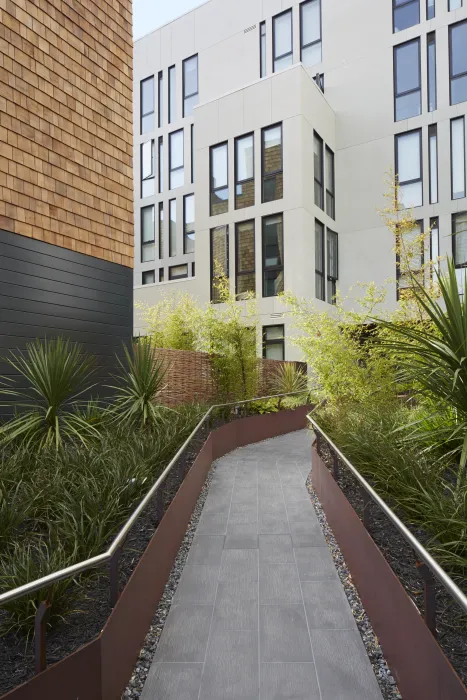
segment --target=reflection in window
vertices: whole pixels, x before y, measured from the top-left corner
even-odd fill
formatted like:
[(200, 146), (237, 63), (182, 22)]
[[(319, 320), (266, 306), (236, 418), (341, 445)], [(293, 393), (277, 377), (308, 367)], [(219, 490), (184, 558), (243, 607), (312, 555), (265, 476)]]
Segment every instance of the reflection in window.
[(322, 223), (315, 219), (315, 297), (320, 300), (325, 301), (325, 257), (324, 226)]
[(227, 142), (210, 148), (210, 214), (212, 216), (224, 213), (228, 211), (228, 149)]
[(395, 121), (410, 118), (421, 114), (421, 84), (420, 61), (420, 39), (417, 39), (394, 47), (394, 68), (395, 74), (394, 78), (395, 100)]
[(142, 285), (153, 284), (155, 283), (155, 270), (149, 270), (147, 271), (143, 271), (142, 274)]
[(314, 203), (320, 208), (324, 210), (323, 185), (323, 141), (319, 135), (314, 131)]
[(277, 125), (262, 130), (262, 201), (266, 202), (283, 198), (283, 160), (282, 137), (282, 125)]
[(238, 209), (253, 206), (255, 202), (254, 161), (254, 135), (252, 134), (235, 139), (235, 208)]
[(284, 291), (284, 271), (283, 248), (283, 219), (282, 215), (275, 215), (263, 218), (262, 227), (263, 261), (263, 297), (269, 297), (276, 296)]
[(438, 156), (437, 133), (437, 125), (429, 125), (428, 131), (429, 141), (429, 177), (430, 175), (429, 184), (430, 204), (437, 203), (438, 201)]
[(159, 258), (161, 261), (164, 257), (164, 207), (163, 202), (159, 202), (158, 232), (159, 254)]
[(198, 56), (196, 55), (183, 61), (183, 116), (186, 117), (192, 114), (194, 108), (198, 103)]
[(462, 102), (467, 101), (467, 20), (451, 26), (449, 31), (450, 39), (450, 104), (454, 105)]
[(301, 4), (300, 9), (301, 52), (301, 62), (306, 66), (311, 66), (321, 62), (322, 58), (321, 29), (321, 0), (309, 0)]
[(184, 253), (186, 254), (194, 252), (195, 248), (195, 199), (194, 194), (184, 196)]
[(161, 128), (163, 124), (163, 71), (160, 71), (158, 75), (158, 127)]
[(169, 280), (174, 280), (186, 278), (188, 277), (188, 264), (183, 264), (169, 267)]
[(293, 64), (292, 17), (292, 10), (289, 10), (273, 18), (273, 72), (278, 72)]
[(219, 286), (219, 280), (221, 276), (229, 278), (229, 249), (228, 226), (220, 226), (211, 230), (211, 299), (213, 303), (220, 303), (221, 297)]
[(176, 220), (177, 219), (176, 212), (176, 200), (172, 198), (169, 202), (169, 256), (174, 257), (177, 253), (177, 231)]
[(155, 106), (154, 83), (154, 76), (153, 76), (141, 81), (140, 86), (141, 124), (141, 134), (143, 134), (154, 129), (154, 114)]
[(465, 117), (463, 116), (451, 120), (451, 162), (452, 184), (452, 199), (459, 199), (465, 197), (466, 193), (465, 155)]
[(433, 19), (435, 16), (435, 0), (427, 0), (426, 13), (427, 11), (427, 20)]
[(260, 78), (264, 77), (266, 74), (266, 24), (264, 21), (260, 23)]
[(255, 293), (255, 227), (253, 219), (252, 221), (243, 222), (236, 224), (236, 295), (238, 299), (244, 299), (248, 297), (249, 293)]
[(463, 0), (448, 0), (448, 7), (449, 11), (454, 11), (452, 10), (460, 9), (463, 5)]
[(326, 212), (331, 218), (335, 219), (335, 183), (334, 160), (334, 153), (327, 145), (325, 150), (326, 166), (325, 170), (326, 174)]
[(393, 31), (396, 32), (401, 31), (417, 24), (420, 22), (420, 0), (393, 0)]
[(168, 123), (172, 123), (176, 118), (176, 77), (175, 66), (171, 66), (168, 70), (169, 78), (168, 92), (169, 92), (168, 98), (169, 102)]
[(268, 359), (275, 360), (284, 361), (285, 357), (284, 344), (284, 339), (285, 335), (284, 330), (284, 325), (276, 325), (272, 326), (263, 326), (263, 357)]
[(432, 32), (427, 35), (427, 61), (428, 83), (428, 112), (435, 111), (437, 108), (437, 82), (436, 59), (436, 39), (435, 32)]
[(421, 130), (410, 131), (396, 136), (396, 173), (399, 185), (399, 197), (401, 206), (407, 208), (419, 206), (423, 204), (422, 170), (421, 165)]
[(141, 208), (141, 262), (148, 262), (155, 259), (155, 234), (154, 205)]
[(141, 144), (141, 197), (143, 198), (155, 195), (155, 175), (154, 152), (154, 140), (151, 140)]
[(158, 163), (159, 185), (159, 193), (163, 193), (163, 188), (164, 170), (163, 165), (164, 161), (163, 152), (163, 138), (161, 135), (158, 140), (158, 148), (159, 154)]
[(464, 294), (465, 279), (467, 264), (467, 212), (460, 212), (452, 215), (452, 245), (453, 257), (456, 269), (456, 275), (460, 291), (461, 289)]
[(169, 161), (170, 159), (169, 188), (171, 190), (184, 185), (184, 131), (182, 129), (169, 134)]
[(327, 301), (331, 304), (336, 304), (337, 283), (338, 277), (338, 234), (330, 229), (327, 229)]

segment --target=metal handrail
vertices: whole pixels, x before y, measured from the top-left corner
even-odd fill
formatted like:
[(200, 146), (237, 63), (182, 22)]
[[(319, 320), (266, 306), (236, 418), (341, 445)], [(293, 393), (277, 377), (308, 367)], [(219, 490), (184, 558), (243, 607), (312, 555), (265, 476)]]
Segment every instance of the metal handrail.
[(314, 419), (308, 413), (307, 418), (310, 423), (318, 434), (322, 436), (329, 446), (338, 457), (352, 473), (363, 488), (384, 513), (405, 539), (415, 551), (423, 562), (431, 571), (436, 578), (444, 587), (467, 614), (467, 597), (450, 577), (402, 522), (392, 510), (364, 478), (345, 456)]
[(182, 454), (198, 431), (209, 417), (214, 409), (241, 405), (254, 402), (289, 396), (309, 394), (308, 390), (253, 398), (229, 403), (212, 405), (207, 411), (145, 496), (127, 520), (106, 551), (89, 559), (80, 562), (1, 594), (0, 595), (0, 605), (10, 602), (47, 586), (58, 582), (87, 570), (101, 566), (111, 561), (113, 557), (122, 545), (131, 528), (160, 486), (164, 482), (179, 458)]

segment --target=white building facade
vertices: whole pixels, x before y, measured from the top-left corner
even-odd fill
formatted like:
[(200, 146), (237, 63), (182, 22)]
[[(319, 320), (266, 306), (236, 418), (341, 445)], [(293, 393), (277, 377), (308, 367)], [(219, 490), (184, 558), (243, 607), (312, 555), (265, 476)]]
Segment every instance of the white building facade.
[[(203, 302), (216, 301), (215, 275), (222, 268), (238, 298), (252, 290), (259, 300), (265, 355), (272, 358), (301, 359), (289, 340), (293, 324), (278, 296), (283, 289), (315, 301), (317, 309), (329, 309), (337, 288), (344, 297), (357, 282), (382, 282), (397, 275), (393, 241), (380, 216), (390, 169), (398, 174), (403, 200), (426, 231), (432, 226), (431, 247), (423, 255), (453, 255), (459, 269), (467, 265), (466, 130), (467, 94), (467, 0), (243, 0), (211, 0), (134, 43), (135, 262), (135, 301), (155, 304), (163, 293), (184, 290)], [(395, 307), (398, 289), (392, 287), (387, 303)], [(135, 333), (145, 333), (136, 313)]]

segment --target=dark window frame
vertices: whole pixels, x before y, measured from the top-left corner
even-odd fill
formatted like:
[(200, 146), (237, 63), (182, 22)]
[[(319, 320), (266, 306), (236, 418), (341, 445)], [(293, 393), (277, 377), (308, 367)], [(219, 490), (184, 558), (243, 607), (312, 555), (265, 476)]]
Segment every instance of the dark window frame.
[(162, 283), (165, 281), (164, 278), (164, 267), (160, 267), (159, 270), (159, 282)]
[(158, 128), (161, 128), (163, 125), (163, 71), (161, 70), (158, 74)]
[[(326, 286), (326, 292), (327, 302), (332, 305), (336, 305), (336, 298), (337, 288), (336, 284), (339, 278), (339, 238), (337, 232), (327, 227), (326, 232), (326, 276), (328, 284)], [(335, 236), (336, 248), (336, 276), (332, 275), (330, 271), (330, 240)], [(330, 296), (329, 294), (329, 283), (331, 285), (333, 292)]]
[[(450, 119), (450, 166), (451, 188), (451, 201), (456, 201), (465, 197), (467, 193), (466, 191), (467, 187), (466, 157), (466, 119), (465, 115), (460, 115)], [(463, 155), (464, 177), (464, 189), (463, 194), (459, 197), (454, 198), (454, 191), (453, 187), (454, 183), (453, 178), (453, 144), (452, 140), (453, 132), (452, 126), (453, 122), (459, 120), (463, 120)]]
[[(322, 44), (322, 5), (321, 0), (306, 0), (300, 4), (299, 9), (300, 40), (300, 61), (302, 61), (303, 50), (318, 44)], [(306, 5), (316, 1), (319, 3), (320, 13), (320, 38), (309, 43), (304, 46), (303, 39), (303, 9)], [(322, 63), (322, 56), (320, 61)], [(324, 92), (324, 88), (322, 91)]]
[[(428, 159), (429, 181), (429, 204), (437, 204), (439, 199), (439, 165), (438, 142), (438, 135), (437, 124), (430, 124), (428, 127)], [(432, 169), (431, 142), (431, 138), (434, 133), (436, 141), (436, 163), (434, 164), (436, 169), (436, 185), (437, 195), (436, 200), (433, 199), (432, 186), (432, 180), (431, 175)]]
[[(180, 171), (184, 173), (185, 165), (185, 157), (184, 148), (185, 144), (184, 133), (184, 128), (180, 128), (168, 134), (168, 151), (169, 149), (168, 158), (169, 192), (185, 185), (183, 184), (173, 188), (172, 185), (172, 173)], [(172, 169), (172, 136), (182, 132), (182, 151), (183, 161), (182, 165)]]
[[(399, 253), (396, 253), (396, 300), (399, 301), (401, 297), (400, 296), (401, 287), (399, 282), (401, 277), (400, 268), (400, 258)], [(414, 274), (422, 270), (425, 263), (425, 252), (424, 243), (422, 240), (421, 244), (420, 267), (418, 270), (413, 270)], [(415, 224), (420, 226), (420, 234), (424, 234), (425, 231), (424, 226), (424, 220), (422, 219), (415, 220)], [(406, 289), (410, 289), (412, 287), (402, 287), (402, 290)]]
[(429, 0), (426, 0), (426, 19), (429, 20), (435, 18), (436, 14), (436, 0), (433, 0), (432, 7), (433, 5), (433, 13), (431, 17), (429, 13), (430, 7)]
[[(422, 98), (422, 85), (421, 62), (421, 37), (418, 37), (398, 44), (393, 47), (393, 84), (394, 106), (394, 122), (402, 121), (416, 117), (421, 115), (423, 111)], [(414, 44), (418, 42), (418, 76), (419, 84), (418, 88), (413, 88), (400, 93), (397, 92), (397, 60), (396, 58), (398, 49), (399, 49), (410, 44)], [(414, 94), (418, 92), (420, 96), (420, 113), (411, 117), (404, 117), (400, 119), (397, 119), (397, 99), (409, 95)]]
[[(153, 128), (143, 132), (143, 118), (148, 116), (151, 114), (155, 114), (155, 87), (154, 74), (140, 81), (140, 135), (147, 133), (154, 130), (154, 125)], [(153, 90), (154, 98), (153, 109), (147, 112), (148, 113), (143, 113), (143, 84), (151, 80), (153, 81)]]
[[(193, 254), (195, 251), (187, 252), (186, 247), (187, 234), (192, 233), (195, 235), (195, 221), (193, 221), (193, 229), (187, 232), (186, 227), (186, 201), (188, 197), (195, 197), (194, 193), (189, 193), (183, 196), (183, 254)], [(194, 238), (193, 241), (194, 243)]]
[[(163, 181), (164, 177), (163, 158), (163, 136), (159, 136), (158, 139), (158, 192), (159, 194), (163, 193), (163, 185), (164, 185)], [(162, 158), (161, 156), (162, 153)]]
[[(186, 118), (185, 109), (185, 101), (190, 98), (196, 96), (194, 95), (199, 95), (199, 74), (198, 53), (195, 53), (182, 61), (182, 96), (183, 100), (182, 109), (182, 118)], [(197, 61), (197, 91), (188, 95), (185, 94), (185, 68), (186, 62), (196, 57)]]
[[(177, 202), (176, 198), (171, 198), (168, 202), (168, 239), (169, 247), (168, 256), (169, 258), (176, 257), (177, 253), (176, 248), (177, 250)], [(173, 220), (171, 215), (172, 213), (172, 203), (174, 203), (175, 213), (175, 221), (174, 219), (175, 227), (175, 251), (172, 250), (172, 246), (171, 225)]]
[[(148, 139), (150, 140), (141, 143), (140, 146), (140, 199), (146, 198), (143, 195), (143, 183), (154, 179), (154, 194), (155, 192), (155, 181), (156, 177), (155, 172), (156, 168), (155, 167), (155, 139)], [(152, 167), (152, 174), (143, 178), (143, 146), (147, 143), (151, 143)], [(148, 196), (154, 196), (152, 195), (145, 195)]]
[[(260, 57), (260, 78), (266, 77), (267, 73), (267, 44), (266, 25), (266, 21), (261, 21), (259, 27), (259, 35)], [(263, 37), (264, 39), (264, 62), (263, 59), (263, 54), (262, 47)]]
[[(320, 220), (315, 218), (315, 226), (314, 230), (315, 238), (315, 298), (321, 301), (326, 301), (326, 249), (325, 226)], [(317, 223), (321, 229), (321, 242), (322, 256), (321, 254), (322, 271), (318, 270), (316, 263), (318, 259), (316, 247), (316, 227)], [(318, 276), (321, 280), (323, 297), (319, 297), (316, 293), (317, 287), (316, 282)]]
[[(155, 278), (155, 269), (151, 269), (153, 270), (148, 270), (142, 271), (142, 285), (153, 284), (155, 284), (156, 279)], [(153, 280), (154, 281), (150, 282), (145, 281), (145, 277), (150, 274), (151, 272), (153, 276)]]
[[(170, 124), (176, 121), (176, 65), (174, 64), (168, 68), (168, 124)], [(174, 100), (174, 114), (171, 114), (172, 96)], [(174, 83), (174, 94), (172, 94), (172, 75), (175, 77), (173, 79)]]
[[(255, 184), (255, 158), (254, 135), (254, 131), (252, 131), (237, 137), (234, 140), (234, 209), (238, 209), (249, 208), (247, 207), (237, 207), (237, 186), (252, 182)], [(247, 138), (252, 136), (253, 142), (253, 176), (249, 178), (242, 180), (238, 180), (238, 164), (237, 147), (237, 143), (243, 139)], [(248, 206), (254, 206), (255, 200), (252, 205)], [(255, 197), (256, 199), (256, 192)]]
[(229, 228), (229, 224), (225, 224), (217, 226), (210, 229), (210, 299), (211, 303), (221, 303), (214, 300), (213, 291), (213, 285), (215, 277), (214, 272), (213, 245), (213, 235), (214, 231), (220, 228), (224, 228), (225, 241), (226, 257), (224, 274), (227, 279), (230, 279), (230, 251)]
[[(235, 222), (235, 294), (237, 298), (239, 293), (238, 288), (238, 276), (254, 275), (255, 279), (255, 288), (256, 286), (256, 243), (255, 218), (243, 221)], [(253, 254), (254, 268), (250, 270), (245, 270), (239, 271), (238, 257), (239, 249), (239, 227), (243, 224), (247, 224), (249, 223), (253, 224)]]
[[(210, 146), (209, 159), (209, 166), (210, 170), (209, 177), (210, 181), (209, 194), (209, 206), (210, 216), (216, 216), (221, 214), (212, 214), (212, 195), (218, 191), (227, 189), (227, 212), (222, 212), (227, 214), (229, 207), (229, 156), (228, 141), (226, 140)], [(225, 147), (226, 151), (226, 185), (224, 185), (214, 188), (213, 183), (214, 183), (213, 172), (213, 151), (221, 146)]]
[[(463, 263), (456, 263), (456, 236), (458, 235), (455, 229), (455, 223), (457, 216), (463, 215), (467, 215), (467, 210), (457, 211), (459, 212), (452, 213), (451, 218), (452, 243), (452, 254), (454, 265), (456, 269), (463, 269), (467, 268), (467, 260)], [(467, 228), (466, 231), (467, 234)]]
[[(262, 340), (263, 358), (267, 357), (266, 351), (268, 346), (273, 345), (280, 345), (282, 348), (282, 361), (285, 361), (285, 324), (269, 324), (262, 327)], [(267, 328), (282, 328), (282, 339), (278, 339), (270, 340), (267, 339)]]
[[(140, 208), (140, 257), (141, 263), (150, 262), (153, 260), (143, 260), (143, 250), (151, 245), (154, 246), (154, 260), (155, 258), (155, 204), (151, 204)], [(144, 241), (143, 243), (143, 210), (152, 208), (154, 213), (153, 214), (154, 223), (152, 240)]]
[[(452, 36), (453, 30), (457, 27), (461, 25), (467, 25), (467, 18), (458, 22), (449, 25), (449, 87), (449, 102), (451, 106), (453, 106), (452, 97), (452, 85), (453, 81), (463, 77), (467, 76), (467, 70), (453, 76), (452, 70), (452, 66), (453, 60), (452, 53), (453, 45)], [(460, 103), (455, 104), (462, 104), (462, 102), (458, 102)]]
[[(284, 247), (284, 215), (282, 211), (274, 214), (263, 216), (261, 220), (261, 240), (262, 262), (262, 298), (275, 298), (276, 295), (266, 296), (265, 293), (265, 276), (266, 271), (282, 272), (284, 277), (285, 264)], [(282, 265), (273, 265), (266, 267), (265, 264), (265, 223), (268, 219), (281, 217), (282, 223)]]
[[(178, 264), (173, 266), (169, 266), (168, 271), (168, 280), (170, 281), (174, 281), (188, 278), (188, 264), (186, 263), (180, 263)], [(172, 276), (171, 273), (172, 270), (178, 267), (186, 267), (186, 274)]]
[[(281, 173), (283, 177), (283, 121), (261, 128), (261, 203), (265, 203), (264, 194), (264, 184), (267, 179), (275, 178)], [(265, 142), (264, 135), (268, 130), (280, 127), (281, 153), (281, 168), (271, 172), (265, 173)], [(281, 198), (274, 200), (267, 200), (270, 201), (279, 201), (279, 199), (283, 199), (283, 194)]]
[[(332, 158), (332, 184), (333, 190), (331, 193), (327, 188), (327, 181), (325, 184), (326, 206), (326, 214), (331, 218), (335, 220), (335, 158), (335, 154), (327, 144), (325, 147), (325, 154), (327, 153), (331, 154)], [(331, 209), (332, 213), (328, 212), (328, 194), (331, 199), (332, 203)], [(326, 180), (326, 176), (324, 179)]]
[[(421, 182), (422, 194), (422, 204), (417, 206), (423, 206), (424, 200), (423, 171), (423, 153), (422, 130), (420, 126), (419, 128), (413, 129), (395, 134), (394, 137), (395, 167), (395, 176), (400, 187), (402, 186)], [(399, 138), (413, 133), (418, 133), (419, 137), (419, 150), (420, 172), (420, 177), (408, 181), (400, 182), (399, 178), (398, 157), (398, 140)]]
[[(325, 182), (324, 181), (324, 142), (318, 133), (314, 129), (313, 134), (313, 155), (314, 153), (314, 149), (315, 139), (319, 139), (318, 140), (320, 144), (321, 157), (320, 180), (317, 179), (315, 171), (315, 167), (313, 167), (314, 170), (314, 184), (320, 185), (321, 189), (321, 203), (317, 204), (315, 200), (315, 189), (313, 192), (313, 201), (316, 207), (317, 206), (323, 211), (325, 210), (324, 201)], [(313, 166), (315, 165), (314, 162), (314, 156), (313, 159)]]
[[(288, 8), (272, 17), (272, 43), (273, 65), (273, 73), (276, 73), (275, 65), (276, 61), (281, 60), (289, 56), (292, 56), (292, 64), (293, 62), (293, 15), (292, 8)], [(291, 50), (286, 53), (279, 56), (275, 56), (275, 33), (276, 35), (275, 26), (275, 20), (287, 14), (290, 14), (290, 42)]]
[[(437, 110), (437, 66), (436, 43), (436, 32), (432, 31), (427, 34), (427, 103), (428, 113), (432, 112)], [(432, 45), (434, 52), (434, 74), (433, 78), (434, 84), (434, 96), (432, 95), (434, 106), (432, 107), (430, 100), (430, 78), (431, 74), (430, 65), (430, 48)]]
[[(159, 260), (163, 260), (164, 242), (163, 238), (164, 236), (164, 225), (165, 220), (164, 215), (164, 204), (162, 201), (158, 203), (158, 254)], [(162, 217), (160, 216), (162, 212)]]
[[(393, 28), (393, 34), (398, 33), (398, 31), (405, 31), (408, 29), (421, 23), (421, 15), (420, 0), (405, 0), (407, 1), (398, 5), (396, 4), (396, 0), (393, 0), (392, 14)], [(412, 4), (418, 4), (418, 16), (419, 18), (417, 22), (409, 27), (405, 28), (406, 29), (396, 31), (395, 26), (395, 10), (400, 8), (405, 7)]]

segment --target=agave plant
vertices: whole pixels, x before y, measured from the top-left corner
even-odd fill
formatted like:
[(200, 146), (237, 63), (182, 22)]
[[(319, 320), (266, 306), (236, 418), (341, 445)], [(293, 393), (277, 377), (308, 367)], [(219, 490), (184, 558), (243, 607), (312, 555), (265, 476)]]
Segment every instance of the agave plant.
[(92, 388), (91, 377), (95, 369), (95, 359), (85, 354), (81, 345), (72, 343), (69, 339), (58, 338), (50, 340), (37, 340), (26, 345), (26, 352), (11, 352), (5, 361), (23, 378), (26, 388), (3, 388), (2, 393), (9, 398), (0, 405), (13, 407), (16, 415), (0, 428), (0, 445), (15, 441), (27, 448), (33, 447), (39, 450), (51, 447), (59, 450), (67, 440), (77, 440), (85, 445), (89, 439), (100, 436), (98, 430), (87, 421), (78, 411), (79, 397)]
[(148, 338), (135, 344), (131, 353), (125, 345), (124, 348), (125, 361), (117, 358), (120, 371), (116, 378), (117, 384), (109, 387), (116, 391), (110, 411), (114, 421), (120, 424), (133, 425), (140, 427), (149, 427), (157, 424), (161, 409), (167, 407), (162, 407), (160, 403), (160, 396), (165, 387), (166, 368), (163, 360), (158, 356), (157, 351), (153, 344)]

